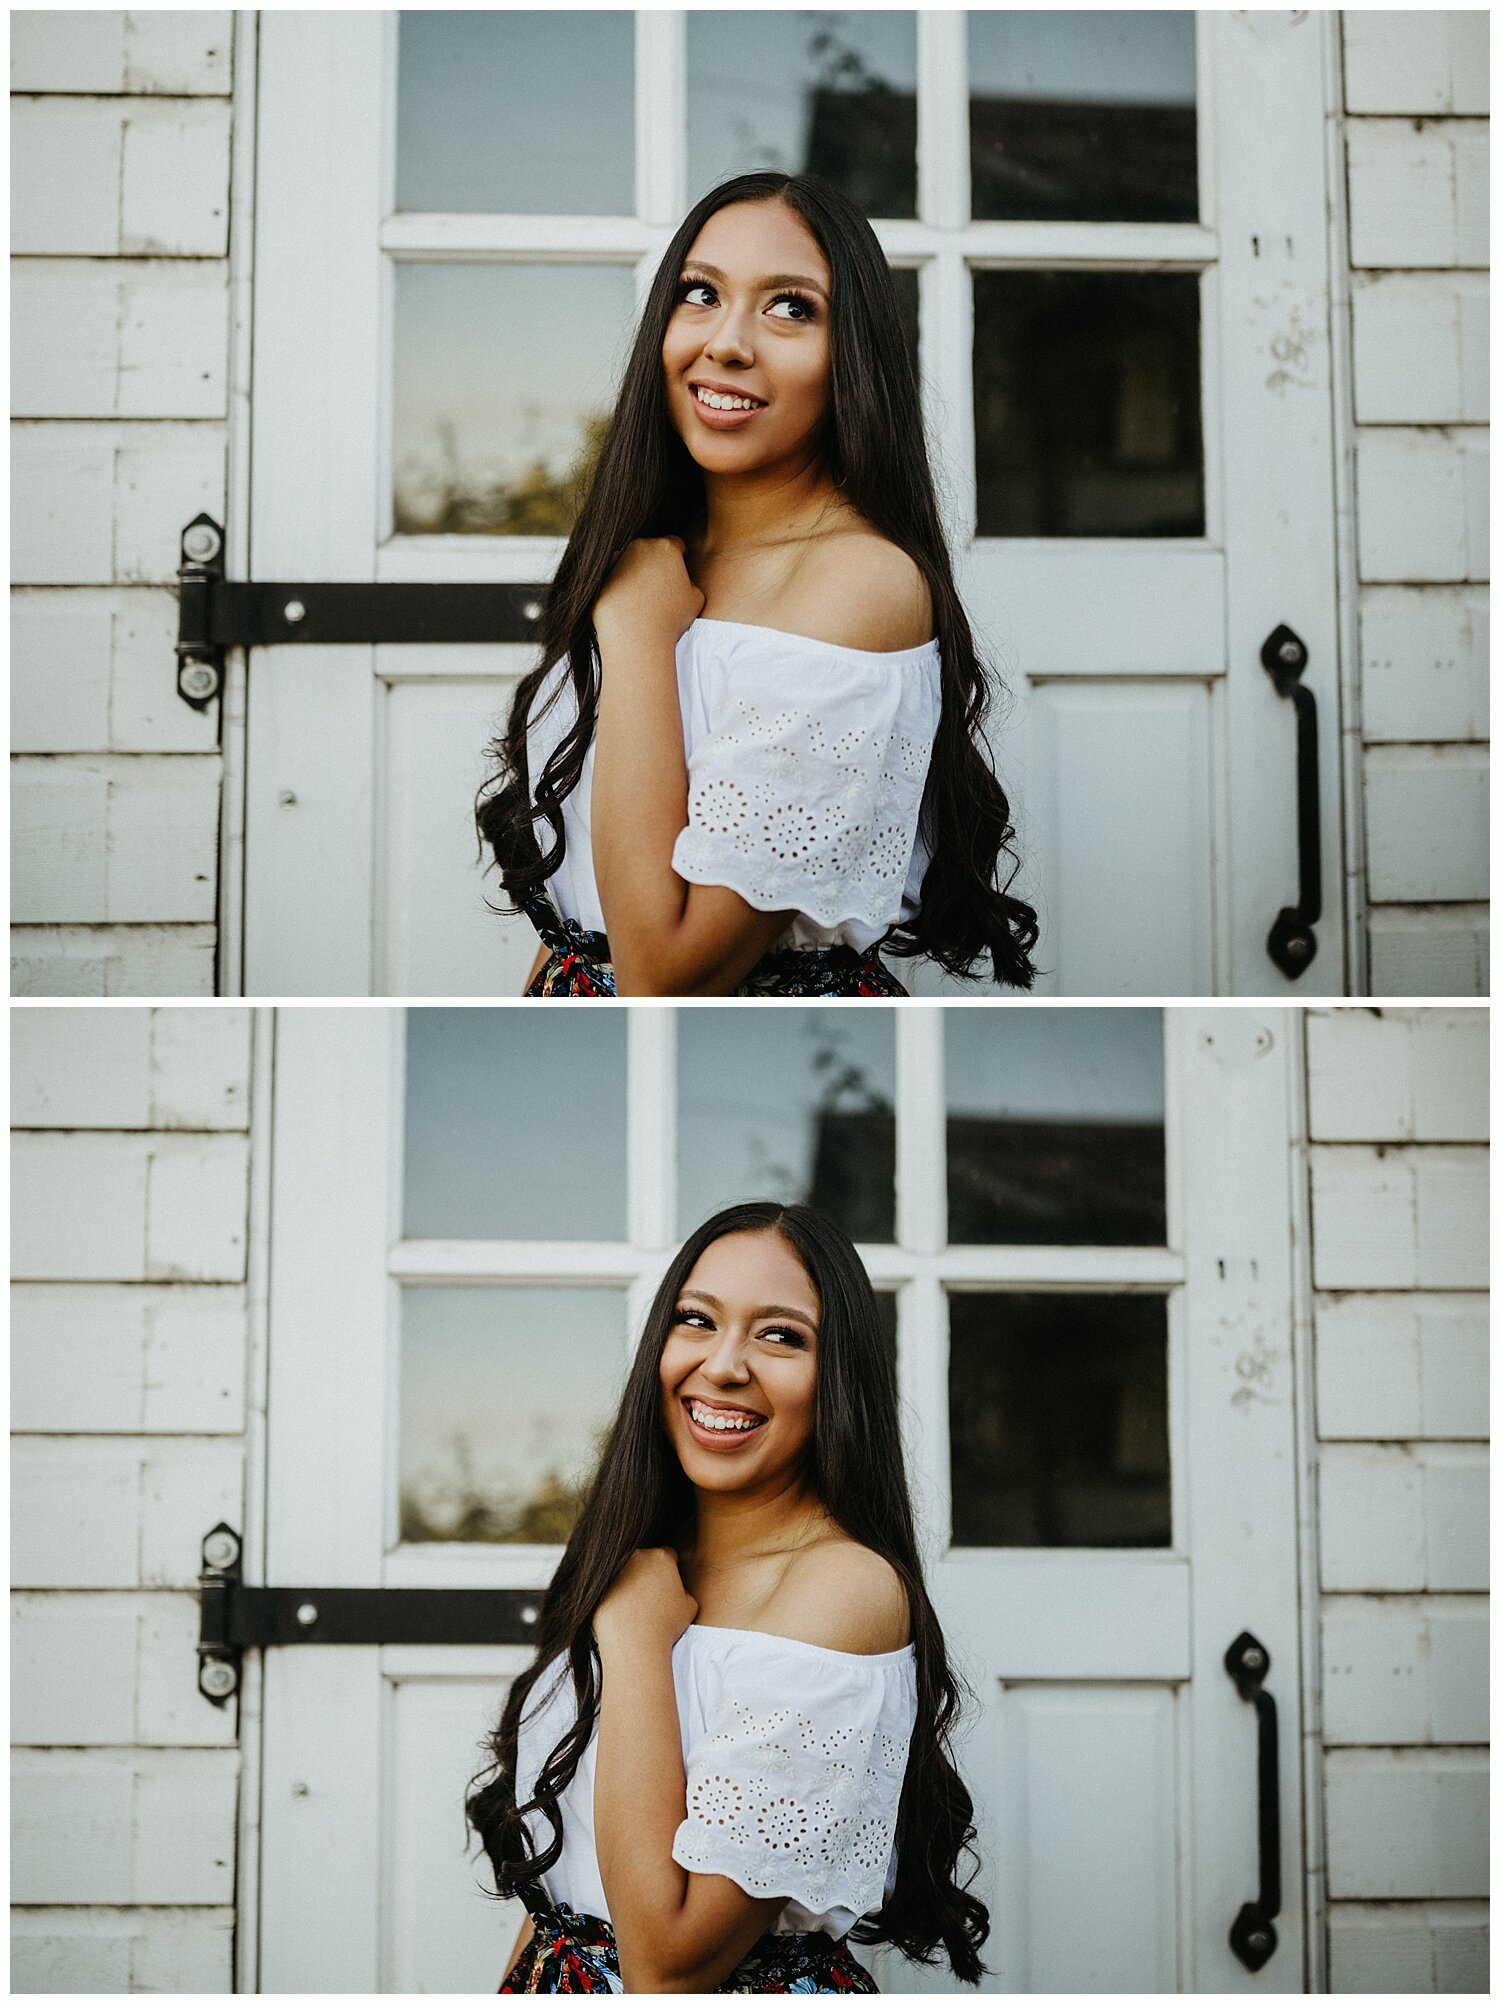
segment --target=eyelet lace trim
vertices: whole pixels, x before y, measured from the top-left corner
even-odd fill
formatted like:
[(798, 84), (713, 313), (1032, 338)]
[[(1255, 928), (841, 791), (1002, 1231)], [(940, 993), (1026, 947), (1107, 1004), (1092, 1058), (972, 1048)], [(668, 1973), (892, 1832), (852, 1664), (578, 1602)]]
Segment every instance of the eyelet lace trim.
[(853, 920), (881, 928), (899, 920), (933, 742), (902, 703), (897, 715), (839, 730), (813, 707), (740, 699), (725, 720), (693, 752), (689, 761), (689, 820), (673, 847), (672, 867), (684, 880), (732, 888), (758, 909), (795, 909), (826, 927)]
[(786, 1707), (755, 1708), (731, 1699), (723, 1725), (693, 1746), (687, 1779), (686, 1818), (675, 1834), (672, 1855), (685, 1869), (727, 1875), (752, 1895), (783, 1895), (818, 1915), (840, 1906), (863, 1915), (882, 1903), (910, 1741), (879, 1729), (875, 1722), (826, 1729), (809, 1714)]

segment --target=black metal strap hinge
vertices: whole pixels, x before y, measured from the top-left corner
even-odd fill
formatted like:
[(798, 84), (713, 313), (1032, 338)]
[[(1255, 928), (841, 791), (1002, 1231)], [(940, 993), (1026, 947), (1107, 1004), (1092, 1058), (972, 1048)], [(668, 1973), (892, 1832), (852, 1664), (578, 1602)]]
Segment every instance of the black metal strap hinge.
[(452, 643), (527, 644), (536, 639), (547, 587), (539, 584), (449, 583), (355, 583), (287, 584), (224, 579), (224, 529), (207, 514), (199, 514), (181, 533), (179, 572), (178, 691), (183, 700), (200, 711), (221, 691), (225, 648), (294, 644)]
[(245, 1586), (240, 1579), (241, 1539), (231, 1527), (220, 1521), (203, 1540), (200, 1577), (199, 1691), (221, 1707), (239, 1689), (242, 1652), (247, 1648), (321, 1644), (534, 1644), (543, 1593), (535, 1589), (439, 1588), (313, 1588)]

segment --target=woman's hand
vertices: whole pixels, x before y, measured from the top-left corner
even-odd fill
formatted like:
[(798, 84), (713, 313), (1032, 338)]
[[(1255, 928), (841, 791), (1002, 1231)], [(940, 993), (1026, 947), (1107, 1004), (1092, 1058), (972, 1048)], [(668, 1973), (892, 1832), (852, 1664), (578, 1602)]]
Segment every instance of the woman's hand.
[(698, 1614), (698, 1603), (684, 1589), (675, 1552), (669, 1548), (644, 1548), (634, 1551), (595, 1612), (593, 1628), (601, 1653), (621, 1642), (670, 1649)]
[(681, 636), (699, 615), (706, 600), (687, 573), (684, 541), (676, 536), (631, 541), (596, 601), (593, 614), (595, 630), (602, 651), (609, 641), (621, 637), (662, 642), (674, 649)]

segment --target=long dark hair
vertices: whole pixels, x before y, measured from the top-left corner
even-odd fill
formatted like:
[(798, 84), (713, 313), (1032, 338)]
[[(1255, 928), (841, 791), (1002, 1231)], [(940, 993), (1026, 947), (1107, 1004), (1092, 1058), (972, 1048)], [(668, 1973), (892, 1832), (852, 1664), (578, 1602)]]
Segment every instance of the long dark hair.
[[(906, 337), (892, 273), (867, 218), (845, 194), (818, 176), (756, 171), (725, 181), (700, 198), (679, 226), (655, 273), (585, 499), (546, 598), (541, 624), (541, 662), (518, 684), (504, 732), (489, 746), (497, 768), (478, 791), (475, 823), (499, 864), (502, 888), (514, 905), (541, 889), (566, 853), (562, 803), (578, 784), (596, 721), (593, 606), (629, 543), (637, 538), (695, 534), (707, 517), (702, 473), (669, 418), (663, 375), (662, 346), (678, 298), (681, 266), (708, 217), (732, 203), (780, 200), (799, 214), (818, 242), (832, 270), (830, 398), (822, 445), (826, 468), (863, 519), (917, 562), (929, 586), (941, 656), (941, 714), (924, 797), (922, 827), (931, 854), (917, 915), (884, 942), (891, 954), (925, 954), (956, 975), (973, 976), (988, 952), (996, 981), (1030, 989), (1036, 976), (1029, 954), (1039, 933), (1035, 910), (1007, 890), (1017, 871), (1007, 798), (979, 743), (991, 692), (954, 582), (928, 462), (915, 363)], [(526, 729), (530, 708), (552, 664), (567, 656), (578, 715), (536, 779), (534, 808), (528, 784)], [(542, 855), (534, 815), (546, 821), (554, 845)], [(996, 877), (1002, 854), (1013, 863), (1002, 887)]]
[[(865, 1268), (844, 1232), (808, 1206), (742, 1203), (711, 1216), (685, 1241), (656, 1292), (597, 1471), (540, 1610), (536, 1659), (511, 1685), (498, 1725), (486, 1742), (490, 1760), (473, 1781), (465, 1808), (494, 1869), (498, 1897), (509, 1898), (558, 1862), (562, 1851), (561, 1798), (595, 1729), (602, 1680), (591, 1618), (634, 1550), (653, 1546), (683, 1547), (695, 1524), (695, 1493), (669, 1440), (661, 1416), (659, 1364), (681, 1289), (706, 1246), (730, 1233), (775, 1231), (797, 1252), (820, 1302), (813, 1429), (807, 1475), (826, 1512), (849, 1536), (887, 1559), (906, 1585), (915, 1651), (917, 1709), (897, 1820), (898, 1877), (880, 1913), (857, 1922), (850, 1937), (859, 1944), (890, 1940), (912, 1961), (933, 1963), (940, 1948), (958, 1979), (974, 1984), (985, 1971), (977, 1953), (989, 1933), (988, 1909), (955, 1879), (961, 1853), (973, 1850), (972, 1801), (949, 1755), (950, 1730), (966, 1685), (950, 1668), (941, 1629), (924, 1585), (904, 1467), (893, 1362), (880, 1333), (875, 1298)], [(545, 1760), (531, 1802), (516, 1803), (518, 1729), (529, 1695), (551, 1663), (567, 1656), (578, 1704), (577, 1722)], [(551, 1827), (551, 1841), (538, 1852), (523, 1818), (539, 1809)]]

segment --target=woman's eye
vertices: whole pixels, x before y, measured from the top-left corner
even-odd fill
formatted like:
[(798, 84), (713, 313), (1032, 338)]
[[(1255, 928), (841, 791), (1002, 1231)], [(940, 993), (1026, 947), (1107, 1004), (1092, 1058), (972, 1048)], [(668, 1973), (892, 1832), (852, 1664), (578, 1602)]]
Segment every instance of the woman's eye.
[(773, 306), (788, 305), (796, 309), (795, 314), (787, 317), (802, 319), (811, 319), (813, 315), (811, 303), (799, 294), (782, 294), (772, 302)]
[(686, 302), (690, 294), (694, 292), (712, 292), (712, 287), (705, 281), (690, 281), (684, 283), (679, 289), (679, 299)]
[(688, 1309), (679, 1309), (674, 1318), (674, 1324), (708, 1328), (712, 1326), (709, 1318), (700, 1311)]
[(762, 1336), (782, 1338), (788, 1339), (784, 1347), (806, 1347), (806, 1340), (801, 1333), (793, 1329), (782, 1327), (774, 1327), (761, 1331)]

